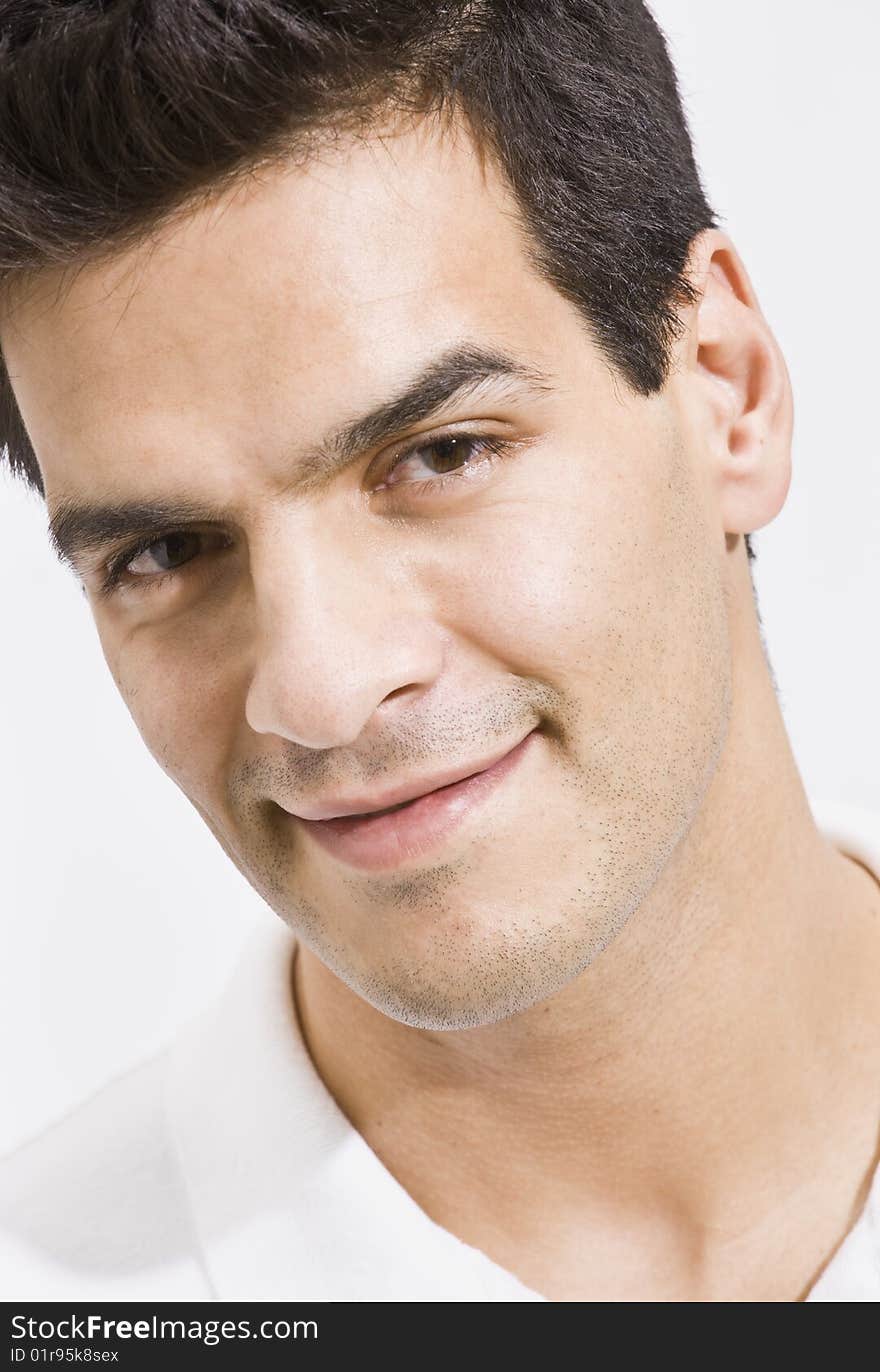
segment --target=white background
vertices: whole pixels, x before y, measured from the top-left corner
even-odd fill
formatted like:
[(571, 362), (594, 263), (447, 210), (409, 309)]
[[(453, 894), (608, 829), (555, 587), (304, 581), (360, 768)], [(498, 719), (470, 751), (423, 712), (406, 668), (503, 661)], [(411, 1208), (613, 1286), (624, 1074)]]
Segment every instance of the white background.
[[(876, 259), (879, 7), (874, 0), (736, 0), (655, 0), (653, 10), (670, 41), (710, 202), (735, 240), (790, 366), (796, 406), (793, 482), (781, 516), (752, 539), (759, 556), (753, 566), (764, 630), (787, 726), (808, 792), (880, 810), (878, 591), (880, 587), (880, 469), (877, 432), (877, 323), (880, 316)], [(275, 919), (224, 855), (196, 813), (149, 756), (109, 676), (85, 600), (48, 549), (42, 504), (3, 476), (0, 480), (0, 571), (3, 588), (0, 678), (0, 842), (3, 912), (0, 934), (0, 1150), (22, 1140), (165, 1039), (217, 989), (254, 921)]]

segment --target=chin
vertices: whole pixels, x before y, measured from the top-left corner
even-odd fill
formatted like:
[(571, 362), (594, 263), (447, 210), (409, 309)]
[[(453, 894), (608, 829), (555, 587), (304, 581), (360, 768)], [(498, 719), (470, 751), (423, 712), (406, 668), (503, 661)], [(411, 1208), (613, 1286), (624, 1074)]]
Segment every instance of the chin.
[(398, 958), (357, 973), (336, 971), (353, 991), (386, 1016), (414, 1028), (437, 1031), (466, 1029), (490, 1025), (518, 1015), (556, 995), (580, 975), (608, 942), (589, 937), (588, 946), (570, 931), (560, 940), (558, 929), (544, 929), (539, 939), (533, 934), (518, 940), (513, 930), (500, 942), (496, 934), (491, 947), (445, 950), (434, 947), (431, 954), (409, 964)]

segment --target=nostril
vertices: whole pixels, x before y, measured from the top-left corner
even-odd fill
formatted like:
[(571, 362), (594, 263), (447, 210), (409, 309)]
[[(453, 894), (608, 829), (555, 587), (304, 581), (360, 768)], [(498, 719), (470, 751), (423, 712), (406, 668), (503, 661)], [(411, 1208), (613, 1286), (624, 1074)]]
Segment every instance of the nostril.
[(412, 683), (394, 689), (385, 696), (381, 703), (384, 704), (400, 696), (418, 688), (417, 683)]

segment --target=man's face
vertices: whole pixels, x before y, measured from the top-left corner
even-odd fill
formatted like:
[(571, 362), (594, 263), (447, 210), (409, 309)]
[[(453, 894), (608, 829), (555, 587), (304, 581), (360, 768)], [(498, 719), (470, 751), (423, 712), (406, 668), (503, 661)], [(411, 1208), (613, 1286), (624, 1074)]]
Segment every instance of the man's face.
[[(51, 516), (73, 506), (186, 506), (195, 523), (169, 518), (146, 551), (130, 552), (141, 526), (83, 549), (78, 562), (109, 667), (149, 750), (194, 804), (242, 873), (321, 960), (373, 1006), (408, 1024), (442, 1028), (489, 1023), (554, 994), (586, 967), (644, 900), (698, 810), (723, 746), (731, 701), (724, 541), (681, 378), (652, 399), (633, 395), (605, 364), (576, 309), (530, 267), (509, 192), (468, 141), (425, 121), (367, 141), (345, 141), (304, 166), (291, 164), (193, 211), (144, 249), (85, 267), (61, 289), (48, 272), (32, 285), (0, 339), (42, 471)], [(523, 377), (494, 372), (436, 407), (394, 415), (392, 430), (355, 433), (345, 462), (327, 470), (315, 457), (330, 435), (400, 394), (430, 366), (460, 348), (459, 378), (482, 352), (513, 358)], [(314, 819), (365, 802), (483, 768), (527, 740), (499, 770), (387, 817), (331, 825)], [(116, 586), (102, 593), (107, 564), (126, 551), (129, 565)]]

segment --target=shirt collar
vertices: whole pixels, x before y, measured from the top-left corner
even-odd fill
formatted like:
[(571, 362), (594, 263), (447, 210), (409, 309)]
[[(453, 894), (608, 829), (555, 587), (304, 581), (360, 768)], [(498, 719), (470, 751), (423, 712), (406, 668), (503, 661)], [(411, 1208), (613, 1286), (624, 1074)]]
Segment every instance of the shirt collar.
[(164, 1090), (169, 1125), (180, 1158), (203, 1260), (218, 1300), (270, 1300), (397, 1301), (433, 1299), (446, 1301), (545, 1300), (487, 1257), (432, 1221), (395, 1179), (345, 1117), (315, 1070), (301, 1037), (292, 995), (291, 971), (296, 941), (283, 922), (268, 919), (246, 939), (234, 973), (218, 1000), (190, 1022), (171, 1047)]

